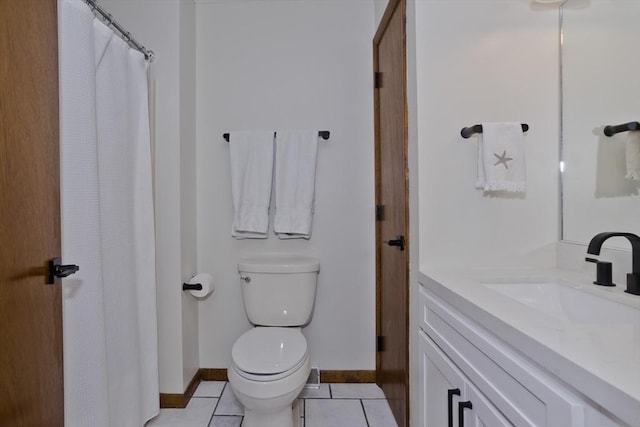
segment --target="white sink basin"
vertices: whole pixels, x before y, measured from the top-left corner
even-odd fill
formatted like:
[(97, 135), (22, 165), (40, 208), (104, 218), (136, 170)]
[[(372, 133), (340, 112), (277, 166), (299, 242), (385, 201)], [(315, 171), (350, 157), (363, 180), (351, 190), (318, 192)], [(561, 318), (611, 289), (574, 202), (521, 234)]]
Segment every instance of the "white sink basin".
[(636, 325), (640, 323), (640, 309), (634, 307), (597, 294), (584, 285), (578, 285), (559, 279), (546, 279), (537, 281), (515, 281), (495, 283), (483, 283), (484, 286), (516, 301), (560, 320), (586, 324), (621, 324)]

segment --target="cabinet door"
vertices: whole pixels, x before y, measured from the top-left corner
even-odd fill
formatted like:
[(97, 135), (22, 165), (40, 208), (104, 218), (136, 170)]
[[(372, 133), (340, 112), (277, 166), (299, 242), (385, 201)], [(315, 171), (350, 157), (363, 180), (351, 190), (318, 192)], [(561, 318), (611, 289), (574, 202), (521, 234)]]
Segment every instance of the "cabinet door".
[[(514, 427), (500, 412), (458, 369), (446, 355), (424, 332), (420, 331), (419, 347), (420, 351), (420, 398), (423, 405), (420, 416), (420, 427), (442, 426), (469, 427)], [(460, 407), (460, 402), (471, 402), (472, 407), (461, 411), (464, 419), (458, 419)]]
[(489, 402), (484, 395), (477, 390), (472, 384), (467, 382), (465, 385), (465, 398), (472, 403), (472, 408), (464, 411), (464, 427), (513, 427), (513, 424), (508, 421), (497, 409), (494, 405)]
[(420, 331), (419, 349), (420, 353), (420, 399), (422, 406), (420, 413), (420, 427), (447, 426), (458, 426), (458, 402), (461, 401), (465, 383), (461, 375), (441, 351), (426, 334)]

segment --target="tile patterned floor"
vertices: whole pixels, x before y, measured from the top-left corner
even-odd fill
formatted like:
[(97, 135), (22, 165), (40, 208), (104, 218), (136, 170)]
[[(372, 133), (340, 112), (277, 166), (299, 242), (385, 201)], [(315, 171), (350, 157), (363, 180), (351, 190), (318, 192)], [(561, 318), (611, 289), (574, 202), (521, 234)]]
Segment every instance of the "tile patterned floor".
[[(380, 388), (374, 384), (321, 384), (319, 388), (304, 389), (298, 400), (301, 415), (300, 427), (397, 427), (387, 402)], [(243, 419), (243, 409), (227, 383), (218, 381), (202, 381), (186, 409), (161, 409), (159, 416), (147, 423), (147, 427), (242, 427)]]

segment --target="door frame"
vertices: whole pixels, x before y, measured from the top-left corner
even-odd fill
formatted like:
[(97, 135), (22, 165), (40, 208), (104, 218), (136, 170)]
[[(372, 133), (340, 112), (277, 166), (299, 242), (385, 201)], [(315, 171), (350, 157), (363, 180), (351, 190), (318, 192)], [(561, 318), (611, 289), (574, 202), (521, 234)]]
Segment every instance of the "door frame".
[[(410, 403), (410, 335), (409, 331), (410, 305), (409, 270), (410, 256), (409, 189), (408, 150), (408, 111), (407, 88), (407, 38), (406, 23), (407, 11), (406, 0), (389, 0), (387, 6), (376, 31), (373, 41), (373, 65), (374, 77), (379, 70), (378, 65), (379, 58), (378, 53), (378, 47), (397, 7), (401, 7), (402, 19), (402, 54), (403, 62), (402, 66), (403, 72), (402, 82), (404, 103), (403, 120), (403, 140), (405, 187), (405, 204), (404, 208), (405, 220), (405, 228), (403, 232), (405, 239), (405, 287), (406, 291), (405, 310), (406, 314), (404, 331), (407, 343), (406, 356), (407, 371), (404, 379), (406, 386), (405, 394), (406, 406), (406, 414), (405, 425), (409, 427)], [(375, 202), (376, 206), (380, 204), (380, 186), (381, 176), (380, 153), (380, 99), (378, 90), (374, 85), (374, 122), (375, 144)], [(380, 221), (376, 220), (376, 306), (376, 336), (381, 337), (382, 308), (381, 303), (381, 262), (382, 236), (380, 230)], [(376, 381), (380, 386), (381, 355), (380, 351), (376, 351)]]

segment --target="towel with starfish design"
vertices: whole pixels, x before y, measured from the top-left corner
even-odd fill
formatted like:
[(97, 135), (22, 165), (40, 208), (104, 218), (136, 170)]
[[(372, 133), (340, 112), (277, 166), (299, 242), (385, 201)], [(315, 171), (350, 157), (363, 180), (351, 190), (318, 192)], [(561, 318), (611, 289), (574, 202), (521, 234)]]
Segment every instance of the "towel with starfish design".
[(475, 188), (487, 191), (526, 192), (526, 182), (523, 133), (521, 124), (516, 122), (501, 122), (499, 123), (482, 123), (483, 131), (478, 137), (478, 177)]

